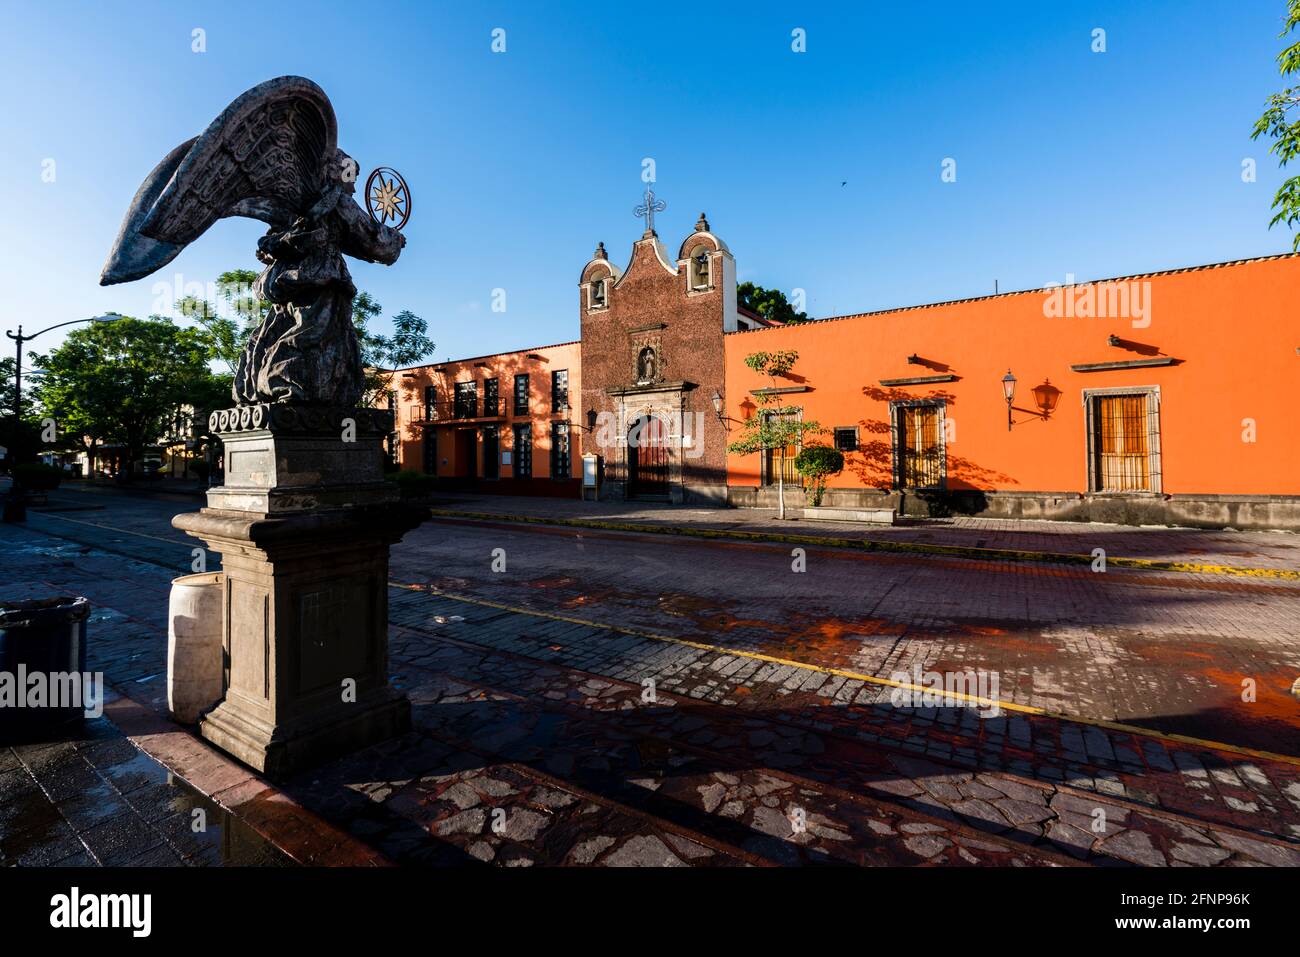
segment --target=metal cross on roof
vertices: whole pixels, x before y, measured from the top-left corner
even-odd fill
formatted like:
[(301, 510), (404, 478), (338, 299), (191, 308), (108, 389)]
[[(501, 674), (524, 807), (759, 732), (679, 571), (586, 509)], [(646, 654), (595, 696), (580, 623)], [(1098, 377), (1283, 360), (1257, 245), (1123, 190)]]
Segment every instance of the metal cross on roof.
[(647, 185), (644, 198), (644, 203), (634, 208), (634, 215), (640, 218), (644, 217), (647, 221), (646, 237), (654, 233), (654, 213), (666, 210), (666, 202), (657, 199), (652, 189)]

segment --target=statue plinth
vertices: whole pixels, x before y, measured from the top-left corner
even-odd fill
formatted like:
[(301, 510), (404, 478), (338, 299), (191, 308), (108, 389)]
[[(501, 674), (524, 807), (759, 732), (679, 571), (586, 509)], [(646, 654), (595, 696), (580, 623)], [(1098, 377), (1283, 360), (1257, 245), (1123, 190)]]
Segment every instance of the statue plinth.
[(391, 413), (368, 409), (268, 404), (213, 413), (212, 430), (223, 441), (226, 461), (225, 484), (208, 491), (208, 508), (174, 517), (172, 524), (222, 555), (224, 574), (224, 699), (200, 720), (202, 736), (258, 770), (279, 778), (339, 754), (403, 733), (411, 726), (407, 697), (388, 686), (387, 595), (389, 547), (423, 519), (423, 511), (399, 504), (397, 490), (383, 479), (383, 440), (391, 428)]

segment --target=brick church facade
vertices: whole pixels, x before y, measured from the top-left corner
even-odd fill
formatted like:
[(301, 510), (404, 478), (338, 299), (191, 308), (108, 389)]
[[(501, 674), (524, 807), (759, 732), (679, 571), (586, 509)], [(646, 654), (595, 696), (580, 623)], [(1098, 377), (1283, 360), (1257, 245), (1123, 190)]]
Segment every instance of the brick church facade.
[[(401, 467), (434, 475), (447, 487), (508, 494), (580, 496), (584, 452), (599, 455), (601, 499), (745, 506), (773, 505), (778, 457), (728, 453), (746, 418), (763, 414), (760, 396), (773, 384), (743, 363), (753, 353), (793, 350), (800, 358), (778, 386), (782, 401), (827, 430), (804, 441), (837, 446), (845, 453), (845, 470), (827, 481), (826, 506), (890, 508), (903, 515), (958, 514), (1215, 527), (1300, 529), (1300, 429), (1295, 422), (1293, 386), (1300, 373), (1300, 333), (1292, 311), (1300, 283), (1300, 257), (1284, 255), (791, 324), (769, 322), (737, 304), (735, 259), (702, 214), (694, 229), (671, 251), (649, 225), (621, 270), (600, 246), (578, 275), (579, 341), (404, 369), (396, 379), (397, 455)], [(787, 468), (788, 501), (802, 505), (801, 479)]]

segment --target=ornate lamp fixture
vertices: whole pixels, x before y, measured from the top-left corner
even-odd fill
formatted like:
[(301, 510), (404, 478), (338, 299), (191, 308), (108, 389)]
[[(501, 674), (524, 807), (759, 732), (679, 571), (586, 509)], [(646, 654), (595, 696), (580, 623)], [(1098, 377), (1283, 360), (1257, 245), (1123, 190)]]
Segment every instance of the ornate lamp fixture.
[(1005, 400), (1007, 405), (1008, 421), (1008, 432), (1012, 427), (1012, 406), (1017, 380), (1009, 368), (1007, 373), (1002, 379), (1002, 383)]

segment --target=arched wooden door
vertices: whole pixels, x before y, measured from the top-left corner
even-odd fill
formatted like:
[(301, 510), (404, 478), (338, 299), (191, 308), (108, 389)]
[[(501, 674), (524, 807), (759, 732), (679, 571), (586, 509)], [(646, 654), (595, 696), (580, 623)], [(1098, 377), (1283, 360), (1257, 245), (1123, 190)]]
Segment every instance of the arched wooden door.
[(628, 434), (629, 496), (634, 497), (666, 497), (669, 493), (669, 431), (661, 419), (653, 416), (643, 416), (633, 423)]

